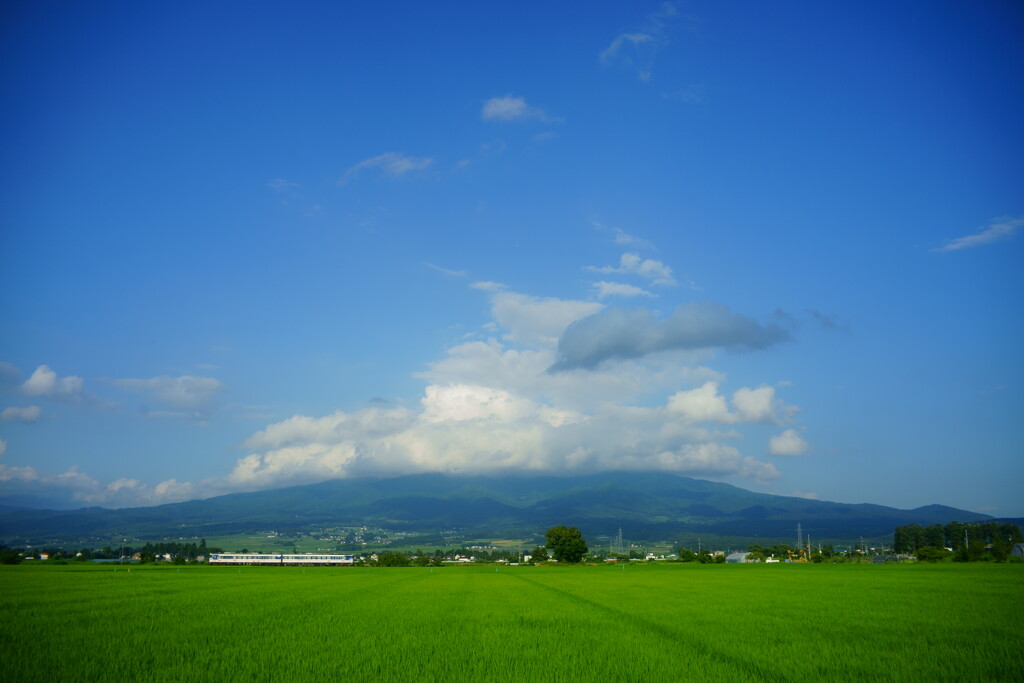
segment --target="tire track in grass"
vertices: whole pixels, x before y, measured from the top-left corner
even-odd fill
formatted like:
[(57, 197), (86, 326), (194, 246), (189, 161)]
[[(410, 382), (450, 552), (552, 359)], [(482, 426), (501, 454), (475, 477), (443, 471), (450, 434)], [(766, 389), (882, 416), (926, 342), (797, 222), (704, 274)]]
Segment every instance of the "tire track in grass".
[(743, 659), (714, 648), (698, 640), (685, 638), (675, 631), (659, 624), (649, 621), (629, 612), (609, 606), (560, 588), (555, 587), (517, 573), (508, 572), (506, 575), (583, 604), (612, 616), (616, 619), (628, 622), (646, 632), (652, 632), (666, 640), (689, 649), (709, 659), (738, 669), (751, 678), (767, 681), (785, 681), (789, 679), (785, 674), (775, 669), (768, 670), (749, 660)]

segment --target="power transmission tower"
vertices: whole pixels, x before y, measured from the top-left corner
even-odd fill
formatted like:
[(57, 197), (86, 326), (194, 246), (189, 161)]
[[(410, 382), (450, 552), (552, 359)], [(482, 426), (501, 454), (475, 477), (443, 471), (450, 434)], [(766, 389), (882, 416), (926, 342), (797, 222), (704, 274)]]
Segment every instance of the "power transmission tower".
[(624, 548), (624, 544), (622, 534), (622, 530), (623, 529), (619, 528), (618, 533), (614, 540), (613, 540), (610, 552), (618, 554), (622, 554), (625, 552)]

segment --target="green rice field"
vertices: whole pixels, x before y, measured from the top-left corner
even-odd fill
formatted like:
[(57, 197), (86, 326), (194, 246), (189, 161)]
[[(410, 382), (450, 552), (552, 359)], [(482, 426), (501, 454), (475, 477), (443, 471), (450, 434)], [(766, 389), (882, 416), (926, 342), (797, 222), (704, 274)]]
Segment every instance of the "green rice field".
[(1009, 681), (1024, 678), (1024, 565), (699, 565), (634, 563), (627, 566), (382, 568), (207, 567), (15, 566), (0, 567), (0, 651), (4, 681), (246, 680), (251, 681), (323, 680), (355, 677), (373, 680), (662, 680), (727, 681), (888, 680)]

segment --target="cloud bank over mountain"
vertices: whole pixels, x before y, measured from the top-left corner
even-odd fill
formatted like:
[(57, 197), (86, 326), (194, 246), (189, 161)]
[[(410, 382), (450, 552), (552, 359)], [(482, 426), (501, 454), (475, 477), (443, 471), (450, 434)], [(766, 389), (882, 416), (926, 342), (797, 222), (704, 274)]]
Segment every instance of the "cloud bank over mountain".
[[(197, 481), (166, 480), (151, 487), (129, 477), (104, 484), (77, 470), (49, 476), (33, 468), (0, 467), (0, 477), (28, 489), (51, 487), (67, 490), (81, 503), (115, 505), (166, 502), (345, 477), (436, 472), (472, 474), (529, 473), (588, 473), (610, 470), (662, 471), (765, 482), (780, 476), (775, 464), (749, 454), (769, 451), (767, 444), (749, 450), (740, 431), (747, 425), (792, 425), (800, 409), (784, 403), (772, 386), (736, 386), (729, 397), (719, 393), (726, 378), (705, 365), (720, 349), (763, 350), (789, 338), (786, 332), (709, 302), (683, 304), (663, 321), (647, 308), (606, 307), (599, 302), (529, 295), (492, 282), (475, 282), (469, 287), (487, 298), (491, 320), (471, 339), (455, 345), (418, 376), (427, 383), (415, 407), (373, 407), (318, 416), (298, 414), (272, 423), (247, 438), (241, 446), (247, 451), (224, 476)], [(113, 380), (114, 386), (153, 401), (171, 411), (205, 410), (227, 387), (212, 377), (162, 377)], [(81, 380), (61, 382), (43, 365), (26, 384), (34, 395), (80, 393)], [(792, 454), (797, 437), (791, 429), (772, 441), (771, 454)], [(17, 409), (10, 416), (29, 416)]]

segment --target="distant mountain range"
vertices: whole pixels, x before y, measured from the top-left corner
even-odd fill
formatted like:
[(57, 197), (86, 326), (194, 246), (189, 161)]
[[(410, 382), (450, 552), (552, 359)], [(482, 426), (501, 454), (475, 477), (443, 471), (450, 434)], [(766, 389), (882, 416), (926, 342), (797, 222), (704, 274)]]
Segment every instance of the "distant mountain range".
[(860, 539), (883, 540), (899, 525), (981, 521), (993, 519), (986, 515), (935, 504), (909, 510), (869, 504), (845, 504), (751, 492), (735, 486), (663, 473), (610, 472), (580, 477), (530, 476), (495, 477), (425, 474), (386, 478), (337, 479), (316, 484), (148, 507), (121, 509), (85, 508), (72, 511), (13, 510), (0, 511), (0, 541), (8, 544), (83, 543), (91, 539), (129, 538), (151, 540), (166, 538), (211, 537), (275, 530), (285, 534), (342, 526), (368, 526), (431, 536), (454, 530), (462, 538), (493, 539), (539, 539), (548, 527), (559, 524), (579, 527), (592, 544), (617, 534), (620, 527), (628, 540), (687, 542), (697, 537), (733, 543), (793, 541), (798, 523), (816, 541), (843, 543)]

